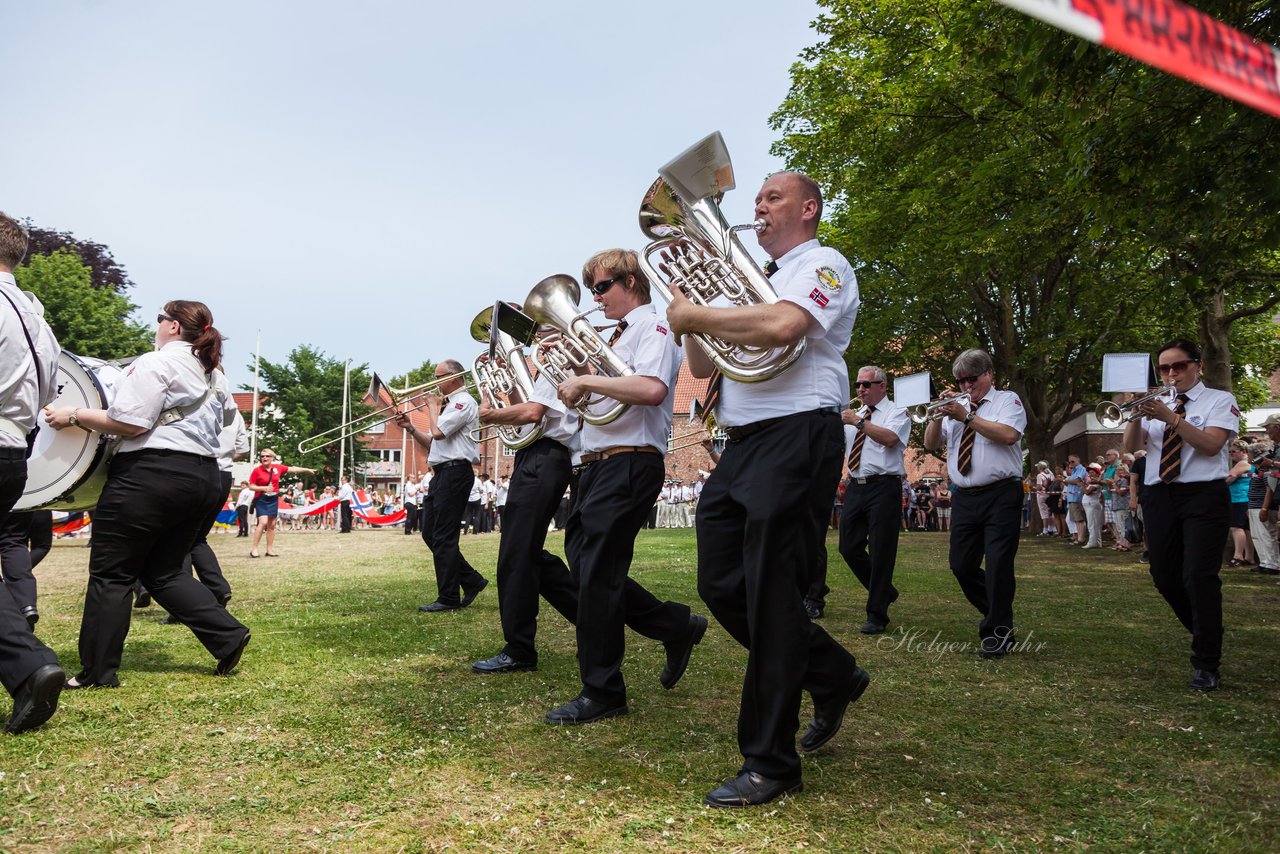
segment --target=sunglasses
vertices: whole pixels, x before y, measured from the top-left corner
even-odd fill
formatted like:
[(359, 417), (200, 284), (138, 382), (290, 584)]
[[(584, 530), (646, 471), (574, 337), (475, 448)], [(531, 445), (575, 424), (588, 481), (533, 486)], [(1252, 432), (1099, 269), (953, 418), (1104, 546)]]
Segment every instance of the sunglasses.
[(956, 382), (959, 384), (973, 384), (977, 382), (981, 375), (971, 375), (969, 376), (956, 377)]
[(166, 315), (162, 313), (157, 315), (156, 321), (158, 324), (168, 322), (177, 322), (175, 318)]
[(625, 279), (626, 275), (620, 275), (597, 282), (589, 286), (589, 290), (596, 296), (601, 296), (605, 293), (615, 284)]
[(886, 381), (856, 381), (854, 385), (858, 388), (868, 388), (874, 385), (878, 384), (882, 384)]
[(1186, 370), (1191, 364), (1198, 363), (1199, 360), (1190, 359), (1192, 360), (1181, 360), (1166, 364), (1159, 364), (1158, 369), (1161, 374), (1168, 374), (1174, 372), (1181, 372)]

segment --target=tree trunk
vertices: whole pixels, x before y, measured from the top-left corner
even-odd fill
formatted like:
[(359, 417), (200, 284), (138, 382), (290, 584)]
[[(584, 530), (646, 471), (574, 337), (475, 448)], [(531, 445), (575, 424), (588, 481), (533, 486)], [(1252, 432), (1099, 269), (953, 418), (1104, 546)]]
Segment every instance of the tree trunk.
[(1225, 317), (1223, 288), (1217, 287), (1201, 311), (1199, 318), (1199, 333), (1202, 356), (1201, 362), (1202, 378), (1206, 386), (1232, 392), (1232, 385), (1229, 336), (1230, 324)]

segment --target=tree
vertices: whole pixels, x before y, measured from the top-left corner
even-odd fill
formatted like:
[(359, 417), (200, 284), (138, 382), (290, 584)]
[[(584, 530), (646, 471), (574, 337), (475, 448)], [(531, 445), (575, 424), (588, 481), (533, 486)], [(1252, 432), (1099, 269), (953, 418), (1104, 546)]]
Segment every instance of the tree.
[(91, 283), (92, 275), (80, 258), (65, 249), (57, 249), (50, 255), (34, 254), (13, 272), (19, 286), (34, 293), (44, 305), (46, 318), (63, 348), (80, 355), (104, 359), (118, 359), (149, 352), (153, 347), (153, 329), (130, 320), (128, 316), (136, 307), (122, 294), (111, 288), (94, 288)]
[[(257, 447), (272, 447), (287, 464), (313, 468), (332, 481), (338, 467), (339, 443), (301, 455), (296, 449), (302, 440), (341, 426), (344, 373), (344, 363), (305, 345), (294, 348), (285, 363), (275, 363), (265, 359), (260, 362), (261, 394), (269, 399), (258, 419)], [(370, 380), (366, 364), (350, 369), (350, 406), (353, 419), (371, 410), (360, 401)], [(348, 464), (357, 463), (364, 458), (362, 442), (347, 444)]]
[[(848, 358), (852, 366), (873, 362), (900, 369), (931, 369), (949, 378), (949, 362), (960, 348), (978, 345), (992, 352), (999, 379), (1021, 395), (1028, 414), (1027, 440), (1032, 458), (1052, 458), (1053, 436), (1097, 392), (1101, 357), (1106, 351), (1150, 349), (1171, 333), (1193, 329), (1202, 304), (1176, 297), (1178, 279), (1169, 261), (1168, 229), (1156, 199), (1173, 199), (1179, 177), (1166, 174), (1176, 161), (1169, 153), (1157, 179), (1144, 168), (1151, 151), (1138, 144), (1140, 133), (1178, 137), (1184, 160), (1192, 150), (1240, 173), (1257, 167), (1256, 134), (1238, 146), (1229, 135), (1190, 139), (1177, 125), (1188, 117), (1151, 108), (1128, 86), (1133, 64), (994, 5), (945, 0), (926, 5), (900, 0), (861, 4), (845, 0), (826, 0), (829, 10), (814, 26), (825, 37), (793, 67), (791, 93), (771, 119), (783, 136), (774, 149), (827, 188), (832, 210), (824, 237), (857, 263), (864, 303)], [(1251, 247), (1235, 255), (1237, 263), (1258, 257)]]
[(134, 285), (125, 269), (117, 263), (107, 246), (91, 241), (78, 239), (71, 233), (35, 227), (28, 219), (25, 223), (29, 234), (28, 256), (51, 255), (60, 250), (66, 250), (77, 256), (90, 271), (90, 285), (96, 289), (110, 289), (122, 294)]

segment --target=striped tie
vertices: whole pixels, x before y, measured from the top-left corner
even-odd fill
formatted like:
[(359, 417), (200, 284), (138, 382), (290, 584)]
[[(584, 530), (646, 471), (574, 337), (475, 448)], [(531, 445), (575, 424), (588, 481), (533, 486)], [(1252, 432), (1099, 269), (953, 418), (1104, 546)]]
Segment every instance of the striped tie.
[[(1176, 481), (1180, 475), (1182, 462), (1181, 455), (1183, 443), (1182, 437), (1177, 434), (1172, 424), (1167, 424), (1164, 430), (1159, 476), (1162, 483), (1171, 483)], [(1185, 413), (1185, 404), (1189, 399), (1186, 394), (1179, 394), (1173, 412), (1182, 417)]]
[(857, 431), (848, 459), (848, 469), (850, 476), (855, 476), (860, 466), (862, 453), (866, 438), (865, 425), (870, 419), (875, 410), (874, 406), (870, 406), (866, 415), (863, 420), (863, 427)]
[(618, 324), (607, 343), (607, 346), (612, 347), (618, 340), (628, 326), (628, 322), (622, 319)]
[[(719, 399), (723, 378), (723, 374), (718, 368), (714, 368), (712, 373), (709, 377), (706, 394), (703, 401), (703, 411), (701, 419), (704, 425), (714, 412)], [(779, 268), (774, 261), (770, 260), (764, 267), (765, 277), (771, 277)]]
[[(957, 465), (959, 473), (966, 476), (970, 474), (972, 467), (972, 459), (976, 435), (971, 422), (964, 425), (960, 443)], [(970, 405), (971, 414), (975, 414), (984, 401), (978, 401)]]

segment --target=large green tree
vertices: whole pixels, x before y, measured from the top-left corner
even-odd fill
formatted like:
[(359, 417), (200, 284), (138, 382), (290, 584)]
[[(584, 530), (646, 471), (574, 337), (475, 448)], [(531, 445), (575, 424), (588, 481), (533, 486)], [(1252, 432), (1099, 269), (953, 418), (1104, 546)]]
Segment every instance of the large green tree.
[[(1160, 210), (1158, 200), (1172, 200), (1187, 180), (1177, 172), (1179, 159), (1209, 158), (1241, 184), (1258, 159), (1250, 147), (1270, 137), (1246, 108), (1217, 104), (1247, 136), (1193, 134), (1182, 128), (1196, 110), (1167, 112), (1189, 84), (1161, 78), (1162, 103), (1150, 104), (1151, 91), (1133, 88), (1158, 74), (990, 3), (826, 0), (827, 12), (814, 25), (823, 38), (793, 69), (792, 91), (772, 119), (783, 135), (775, 150), (826, 187), (833, 207), (825, 237), (857, 263), (864, 304), (849, 356), (852, 365), (875, 362), (897, 370), (930, 368), (945, 377), (956, 350), (977, 344), (992, 352), (1000, 379), (1021, 395), (1028, 414), (1027, 440), (1034, 457), (1050, 457), (1054, 436), (1080, 404), (1097, 398), (1102, 353), (1147, 348), (1173, 332), (1194, 333), (1204, 305), (1183, 288), (1167, 241), (1184, 209)], [(1259, 240), (1236, 241), (1234, 260), (1258, 276), (1268, 238), (1262, 225)], [(1255, 291), (1230, 304), (1265, 314), (1267, 300)], [(1158, 151), (1145, 140), (1151, 136), (1167, 145)], [(1274, 196), (1262, 192), (1250, 211)], [(1219, 242), (1214, 258), (1227, 256)]]
[(92, 273), (79, 256), (63, 247), (48, 254), (33, 254), (13, 272), (19, 286), (34, 293), (44, 305), (46, 318), (63, 348), (79, 355), (105, 359), (117, 359), (149, 352), (153, 346), (153, 329), (130, 319), (129, 315), (136, 307), (122, 293), (111, 287), (93, 287)]
[[(329, 430), (336, 430), (331, 434), (335, 439), (343, 421), (342, 412), (344, 363), (308, 346), (295, 347), (285, 362), (277, 363), (264, 359), (260, 363), (260, 394), (264, 399), (258, 421), (257, 447), (272, 447), (286, 464), (313, 468), (332, 481), (338, 468), (339, 447), (337, 443), (303, 454), (296, 449), (301, 441)], [(361, 401), (370, 379), (366, 365), (352, 366), (350, 373), (350, 406), (354, 417), (370, 411)], [(355, 463), (365, 458), (361, 442), (354, 442)], [(352, 443), (347, 443), (347, 466), (352, 464)]]

